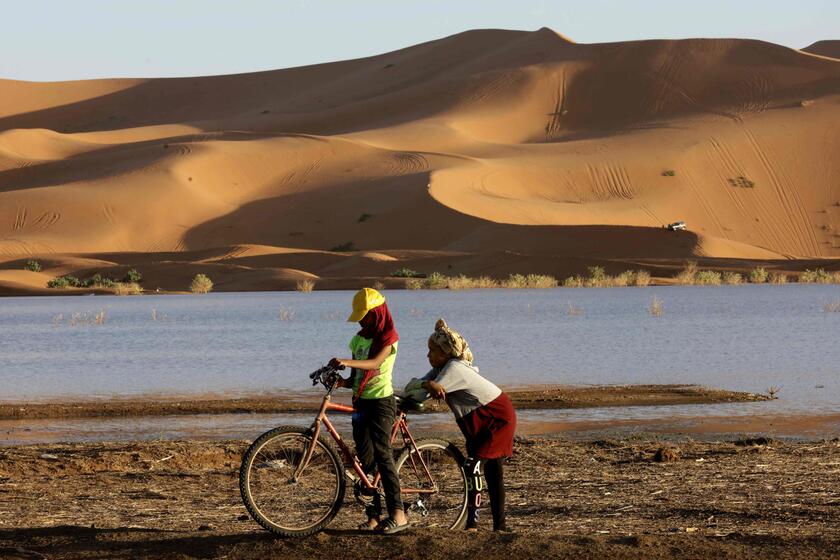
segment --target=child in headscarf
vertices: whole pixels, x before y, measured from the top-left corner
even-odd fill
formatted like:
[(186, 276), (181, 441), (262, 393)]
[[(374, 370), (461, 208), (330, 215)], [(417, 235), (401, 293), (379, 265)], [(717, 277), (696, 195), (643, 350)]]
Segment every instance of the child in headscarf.
[(491, 382), (479, 375), (477, 367), (473, 365), (473, 355), (464, 337), (447, 325), (443, 319), (439, 319), (428, 341), (428, 358), (432, 368), (422, 379), (412, 379), (406, 387), (406, 395), (418, 400), (430, 397), (445, 400), (455, 416), (457, 423), (465, 438), (468, 456), (463, 467), (468, 477), (469, 497), (466, 530), (477, 530), (478, 512), (481, 502), (481, 473), (482, 465), (489, 492), (494, 531), (507, 531), (505, 515), (505, 495), (503, 477), (503, 461), (512, 454), (516, 423), (516, 415), (509, 397)]
[(389, 517), (381, 521), (382, 505), (378, 494), (374, 496), (373, 504), (367, 509), (368, 521), (360, 526), (388, 534), (398, 532), (409, 526), (402, 504), (398, 474), (394, 462), (390, 441), (396, 410), (392, 384), (392, 371), (396, 356), (399, 338), (384, 297), (375, 289), (364, 288), (354, 295), (353, 310), (347, 322), (358, 321), (362, 328), (351, 340), (349, 345), (353, 355), (352, 359), (331, 358), (330, 365), (339, 369), (346, 367), (353, 368), (349, 378), (339, 380), (338, 387), (352, 387), (354, 412), (352, 419), (353, 435), (356, 446), (356, 452), (366, 472), (372, 474), (377, 468), (381, 476)]

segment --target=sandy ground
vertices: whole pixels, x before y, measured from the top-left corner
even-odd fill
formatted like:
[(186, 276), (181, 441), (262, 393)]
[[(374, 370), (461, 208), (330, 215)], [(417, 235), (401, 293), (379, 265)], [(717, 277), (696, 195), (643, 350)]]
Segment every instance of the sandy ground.
[[(465, 540), (462, 534), (431, 530), (417, 530), (394, 537), (373, 537), (350, 529), (363, 515), (350, 496), (330, 529), (308, 539), (272, 539), (249, 518), (238, 496), (237, 469), (246, 441), (211, 442), (194, 441), (30, 446), (0, 448), (0, 558), (264, 558), (268, 557), (389, 558), (600, 558), (839, 558), (840, 550), (840, 446), (839, 440), (792, 443), (763, 439), (719, 442), (635, 438), (581, 442), (542, 437), (518, 439), (506, 472), (510, 533), (496, 535), (486, 528)], [(676, 451), (671, 461), (657, 462), (656, 452), (665, 448)]]
[[(818, 267), (840, 270), (840, 67), (835, 40), (820, 41), (801, 51), (750, 39), (692, 39), (580, 44), (544, 27), (536, 31), (474, 30), (369, 58), (251, 74), (171, 79), (123, 79), (44, 83), (0, 81), (0, 294), (43, 294), (49, 278), (70, 273), (83, 278), (97, 272), (119, 279), (131, 267), (141, 271), (147, 291), (183, 291), (197, 272), (210, 275), (219, 291), (293, 289), (299, 280), (315, 280), (317, 289), (351, 288), (381, 280), (390, 288), (405, 284), (390, 273), (405, 266), (423, 273), (503, 277), (511, 273), (585, 274), (588, 266), (604, 266), (609, 274), (640, 268), (666, 279), (689, 258), (718, 270), (745, 270), (758, 266), (789, 272)], [(661, 226), (681, 219), (689, 231), (669, 232)], [(42, 262), (41, 272), (23, 270), (32, 257)]]
[[(161, 398), (134, 398), (71, 402), (22, 403), (0, 402), (0, 420), (11, 420), (65, 418), (125, 417), (212, 414), (305, 412), (318, 412), (322, 395), (301, 394), (296, 396), (282, 395), (266, 395), (237, 398), (197, 398), (193, 396)], [(517, 409), (547, 409), (725, 403), (730, 402), (752, 402), (769, 400), (769, 395), (706, 388), (694, 385), (650, 385), (567, 387), (551, 385), (509, 390), (507, 392)], [(449, 410), (443, 402), (427, 401), (423, 408), (431, 412)], [(349, 404), (349, 397), (339, 394), (333, 401)]]

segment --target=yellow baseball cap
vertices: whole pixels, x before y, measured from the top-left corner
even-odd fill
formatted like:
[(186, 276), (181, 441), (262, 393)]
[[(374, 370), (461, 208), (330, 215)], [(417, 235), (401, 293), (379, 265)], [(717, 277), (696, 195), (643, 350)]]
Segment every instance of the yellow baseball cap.
[(371, 288), (363, 288), (355, 294), (352, 305), (353, 311), (347, 319), (348, 322), (359, 322), (366, 315), (369, 310), (379, 306), (385, 302), (384, 296), (376, 290)]

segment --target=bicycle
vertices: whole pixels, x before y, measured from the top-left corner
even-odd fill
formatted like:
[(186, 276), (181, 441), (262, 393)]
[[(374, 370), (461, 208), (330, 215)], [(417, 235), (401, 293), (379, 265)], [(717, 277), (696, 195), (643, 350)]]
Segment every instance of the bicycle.
[[(248, 512), (259, 525), (275, 534), (290, 537), (308, 536), (326, 527), (336, 516), (343, 504), (348, 477), (353, 483), (355, 500), (364, 505), (381, 487), (379, 473), (371, 480), (364, 471), (358, 458), (350, 449), (328, 418), (327, 411), (353, 413), (353, 407), (330, 402), (339, 377), (336, 369), (326, 366), (309, 375), (314, 385), (320, 383), (327, 389), (313, 424), (308, 428), (293, 426), (281, 426), (265, 432), (255, 440), (244, 454), (239, 477), (241, 495)], [(417, 526), (457, 529), (463, 525), (467, 507), (467, 479), (462, 467), (465, 457), (452, 442), (431, 438), (415, 440), (408, 427), (407, 412), (419, 408), (416, 402), (397, 397), (398, 412), (391, 434), (392, 449), (399, 433), (403, 442), (396, 461), (406, 513), (412, 515), (412, 523)]]

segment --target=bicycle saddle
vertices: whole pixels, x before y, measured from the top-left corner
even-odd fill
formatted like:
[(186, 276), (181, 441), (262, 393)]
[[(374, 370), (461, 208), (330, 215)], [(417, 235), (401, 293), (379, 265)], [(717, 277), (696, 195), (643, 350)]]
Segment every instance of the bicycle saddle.
[(394, 395), (397, 408), (405, 412), (414, 411), (424, 411), (424, 403), (405, 397), (394, 394)]

